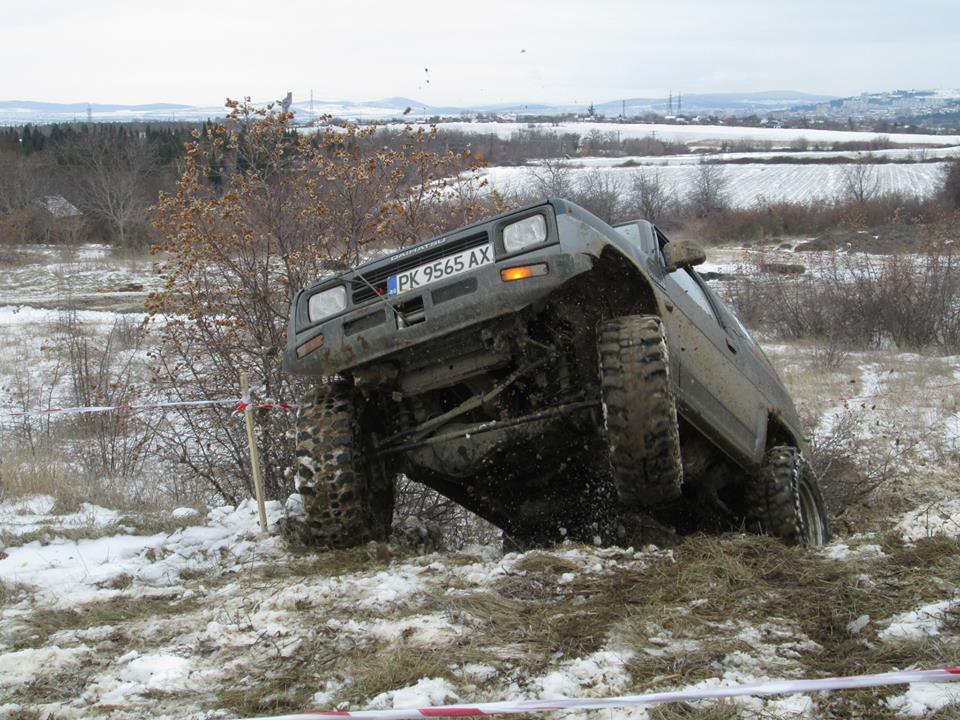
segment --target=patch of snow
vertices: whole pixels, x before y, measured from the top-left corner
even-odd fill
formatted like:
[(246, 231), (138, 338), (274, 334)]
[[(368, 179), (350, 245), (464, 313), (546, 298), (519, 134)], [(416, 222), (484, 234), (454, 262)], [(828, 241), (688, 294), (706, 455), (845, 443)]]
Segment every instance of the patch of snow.
[(820, 553), (826, 558), (839, 561), (877, 559), (885, 556), (880, 546), (875, 544), (866, 544), (851, 549), (846, 543), (839, 541), (835, 541), (823, 547)]
[(443, 678), (422, 678), (414, 685), (382, 693), (373, 698), (367, 706), (372, 709), (396, 709), (419, 708), (458, 702), (459, 698), (454, 688), (449, 681)]
[(932, 713), (952, 703), (960, 703), (960, 684), (912, 683), (905, 693), (885, 699), (885, 704), (900, 715), (912, 717), (921, 717)]
[(960, 498), (950, 498), (928, 506), (906, 513), (896, 527), (908, 541), (914, 541), (927, 537), (938, 535), (944, 535), (950, 537), (960, 536)]
[[(45, 545), (36, 541), (7, 549), (7, 557), (0, 560), (0, 580), (34, 586), (65, 605), (93, 599), (105, 599), (97, 588), (123, 575), (128, 575), (147, 584), (169, 586), (178, 583), (180, 570), (209, 568), (229, 562), (249, 561), (258, 552), (277, 552), (279, 538), (259, 536), (256, 501), (249, 499), (236, 507), (230, 506), (215, 508), (209, 512), (206, 525), (187, 527), (168, 535), (161, 533), (149, 536), (115, 535), (93, 539), (67, 540), (60, 537)], [(280, 502), (267, 502), (268, 518), (272, 526), (283, 515)], [(102, 522), (112, 512), (90, 506), (86, 516)]]
[(871, 619), (869, 615), (863, 614), (847, 624), (846, 629), (852, 635), (859, 635), (865, 627), (870, 623)]
[(175, 692), (187, 689), (187, 683), (193, 673), (193, 660), (168, 653), (158, 653), (141, 655), (136, 651), (132, 651), (118, 660), (126, 662), (125, 667), (101, 675), (95, 682), (90, 685), (84, 695), (85, 699), (92, 701), (104, 706), (127, 705), (149, 691)]
[(0, 655), (0, 687), (18, 686), (44, 674), (54, 674), (62, 670), (78, 666), (81, 662), (81, 658), (89, 654), (90, 650), (85, 644), (80, 646), (63, 649), (57, 646), (50, 646), (39, 648), (24, 649)]
[(617, 695), (629, 684), (630, 676), (625, 667), (633, 652), (627, 651), (618, 653), (607, 650), (602, 650), (585, 657), (566, 662), (559, 668), (533, 681), (537, 698), (546, 699)]
[(337, 680), (326, 680), (323, 684), (323, 689), (315, 693), (312, 697), (312, 702), (315, 707), (320, 708), (326, 708), (330, 706), (335, 696), (344, 685), (343, 683)]
[(486, 681), (495, 678), (499, 672), (496, 667), (489, 665), (478, 663), (466, 663), (461, 668), (463, 675), (472, 679), (480, 681)]
[(938, 636), (946, 614), (953, 609), (960, 606), (960, 600), (947, 600), (922, 606), (914, 610), (897, 615), (890, 619), (888, 626), (879, 633), (879, 638), (884, 641), (909, 640), (914, 640)]
[(82, 503), (79, 511), (67, 514), (52, 514), (56, 501), (53, 497), (46, 495), (34, 495), (0, 502), (0, 529), (11, 535), (23, 535), (39, 530), (49, 530), (53, 533), (59, 530), (87, 527), (103, 528), (115, 524), (119, 518), (119, 512), (88, 503)]

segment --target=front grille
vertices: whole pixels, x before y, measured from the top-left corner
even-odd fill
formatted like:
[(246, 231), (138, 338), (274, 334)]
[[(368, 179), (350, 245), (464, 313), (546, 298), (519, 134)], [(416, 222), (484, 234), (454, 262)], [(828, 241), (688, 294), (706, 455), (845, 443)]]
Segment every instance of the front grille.
[[(442, 245), (425, 249), (422, 253), (418, 253), (387, 264), (367, 272), (352, 280), (352, 300), (355, 305), (375, 297), (376, 294), (385, 295), (387, 287), (387, 279), (391, 276), (452, 254), (484, 245), (488, 242), (488, 234), (484, 232), (479, 234), (458, 239)], [(363, 278), (366, 282), (361, 281), (359, 277)]]

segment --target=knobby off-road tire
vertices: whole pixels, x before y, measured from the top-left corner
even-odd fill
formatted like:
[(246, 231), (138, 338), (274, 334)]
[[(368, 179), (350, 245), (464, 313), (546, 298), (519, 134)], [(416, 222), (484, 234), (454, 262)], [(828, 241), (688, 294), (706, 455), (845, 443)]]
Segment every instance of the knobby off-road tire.
[(303, 501), (306, 516), (305, 539), (312, 544), (334, 548), (352, 547), (372, 540), (385, 541), (390, 533), (394, 499), (393, 478), (385, 473), (379, 463), (372, 462), (365, 450), (359, 422), (359, 397), (352, 387), (344, 383), (333, 383), (319, 386), (305, 397), (298, 410), (297, 420), (296, 467), (295, 483)]
[(614, 480), (619, 500), (624, 510), (639, 509), (677, 498), (681, 494), (682, 471), (677, 409), (669, 371), (668, 354), (661, 319), (655, 316), (638, 315), (621, 317), (604, 322), (599, 329), (599, 356), (605, 426)]
[(826, 512), (819, 485), (809, 464), (798, 449), (792, 446), (776, 446), (767, 451), (764, 464), (759, 472), (749, 478), (745, 492), (746, 508), (750, 529), (777, 537), (789, 545), (817, 546), (826, 543), (830, 536)]

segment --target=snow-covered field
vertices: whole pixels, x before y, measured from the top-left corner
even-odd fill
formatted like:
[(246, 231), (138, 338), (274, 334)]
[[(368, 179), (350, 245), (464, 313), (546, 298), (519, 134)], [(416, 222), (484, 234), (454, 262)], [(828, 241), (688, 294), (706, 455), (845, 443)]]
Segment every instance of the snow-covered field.
[[(724, 180), (725, 192), (731, 207), (750, 207), (758, 204), (784, 201), (798, 203), (828, 202), (845, 196), (845, 173), (853, 166), (841, 164), (757, 164), (716, 165)], [(699, 168), (695, 163), (668, 162), (661, 165), (656, 159), (650, 159), (650, 164), (631, 167), (610, 167), (607, 160), (600, 162), (575, 160), (570, 163), (570, 179), (575, 184), (591, 172), (600, 172), (621, 183), (626, 193), (634, 179), (639, 176), (657, 174), (669, 193), (681, 198), (687, 197), (693, 187)], [(924, 198), (933, 195), (942, 185), (943, 163), (890, 163), (867, 166), (870, 177), (865, 186), (872, 189), (874, 177), (878, 194), (897, 193), (910, 197)], [(522, 190), (529, 182), (531, 169), (527, 167), (491, 167), (484, 172), (492, 188), (505, 192)]]
[[(960, 135), (900, 134), (809, 129), (757, 128), (728, 125), (687, 125), (624, 123), (620, 124), (579, 122), (545, 123), (450, 122), (438, 125), (439, 129), (482, 134), (493, 134), (506, 139), (518, 132), (535, 131), (558, 134), (571, 133), (586, 136), (593, 132), (619, 134), (620, 139), (655, 137), (660, 140), (707, 146), (721, 142), (747, 140), (784, 146), (802, 138), (811, 143), (870, 142), (883, 138), (902, 145), (960, 145)], [(402, 128), (402, 123), (387, 127)]]
[(77, 246), (40, 245), (22, 246), (8, 250), (10, 256), (0, 269), (0, 305), (25, 305), (51, 308), (66, 307), (124, 309), (142, 309), (146, 293), (159, 287), (159, 277), (152, 272), (153, 260), (148, 254), (116, 252), (109, 246), (100, 244), (84, 244)]

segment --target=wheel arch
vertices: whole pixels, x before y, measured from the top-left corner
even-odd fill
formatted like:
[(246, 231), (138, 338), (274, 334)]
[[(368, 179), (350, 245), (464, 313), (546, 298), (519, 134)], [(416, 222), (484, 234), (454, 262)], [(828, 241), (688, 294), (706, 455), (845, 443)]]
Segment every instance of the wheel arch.
[(763, 447), (765, 451), (777, 446), (784, 445), (794, 446), (802, 450), (806, 450), (807, 446), (804, 438), (794, 431), (786, 422), (779, 411), (775, 410), (769, 410), (767, 414), (766, 423), (765, 439)]
[(610, 317), (640, 314), (662, 316), (662, 309), (652, 281), (633, 261), (612, 245), (608, 245), (595, 260), (592, 268), (565, 285), (561, 291), (563, 296), (575, 299), (578, 304), (602, 300), (605, 309)]

